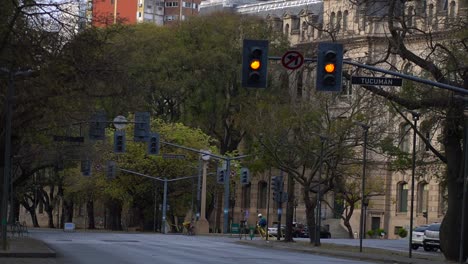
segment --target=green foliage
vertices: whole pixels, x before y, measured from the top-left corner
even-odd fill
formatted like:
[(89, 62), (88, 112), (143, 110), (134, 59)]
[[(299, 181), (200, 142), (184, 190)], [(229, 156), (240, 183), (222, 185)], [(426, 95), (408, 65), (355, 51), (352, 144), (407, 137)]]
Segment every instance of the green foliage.
[(408, 235), (408, 231), (404, 228), (400, 228), (398, 232), (399, 237), (404, 238)]

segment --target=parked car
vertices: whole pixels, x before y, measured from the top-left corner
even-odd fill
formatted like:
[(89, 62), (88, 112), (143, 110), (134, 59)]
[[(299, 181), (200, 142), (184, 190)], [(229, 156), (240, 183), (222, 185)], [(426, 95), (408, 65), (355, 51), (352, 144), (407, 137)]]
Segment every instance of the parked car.
[(301, 237), (301, 235), (304, 231), (305, 227), (305, 225), (299, 223), (293, 222), (293, 237)]
[[(331, 238), (331, 233), (325, 227), (321, 226), (320, 229), (320, 238)], [(309, 238), (309, 234), (308, 227), (304, 227), (304, 228), (300, 234), (299, 238), (300, 237), (305, 238)]]
[(424, 235), (425, 230), (430, 226), (428, 225), (425, 225), (417, 227), (412, 231), (412, 249), (416, 250), (420, 247), (423, 247), (423, 243)]
[[(276, 238), (277, 234), (278, 236), (277, 225), (272, 226), (274, 227), (268, 227), (268, 235), (271, 236), (275, 236)], [(281, 236), (284, 237), (285, 235), (285, 227), (283, 226), (281, 226)]]
[(423, 239), (423, 247), (425, 251), (435, 251), (440, 250), (440, 241), (439, 237), (440, 227), (441, 223), (435, 223), (430, 225), (429, 225), (427, 229), (425, 231)]

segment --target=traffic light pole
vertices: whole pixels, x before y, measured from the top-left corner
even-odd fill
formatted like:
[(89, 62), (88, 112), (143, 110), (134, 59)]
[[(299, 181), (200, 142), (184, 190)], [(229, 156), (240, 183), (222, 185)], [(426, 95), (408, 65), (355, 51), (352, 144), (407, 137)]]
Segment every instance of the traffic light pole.
[(192, 148), (183, 146), (168, 142), (162, 141), (159, 143), (179, 148), (209, 156), (221, 160), (225, 160), (227, 165), (225, 178), (224, 185), (224, 205), (223, 212), (224, 216), (223, 221), (223, 232), (224, 234), (228, 233), (229, 215), (229, 208), (230, 186), (230, 174), (231, 172), (230, 167), (231, 161), (236, 160), (242, 159), (247, 157), (250, 155), (243, 155), (235, 157), (230, 157), (213, 154), (205, 151)]
[(166, 226), (166, 222), (167, 202), (167, 186), (168, 182), (170, 182), (187, 179), (198, 177), (198, 175), (181, 177), (173, 179), (162, 178), (148, 175), (125, 169), (116, 167), (116, 170), (117, 169), (124, 172), (136, 175), (148, 178), (155, 180), (162, 181), (164, 185), (163, 203), (162, 206), (162, 222), (161, 231), (162, 235), (167, 233)]

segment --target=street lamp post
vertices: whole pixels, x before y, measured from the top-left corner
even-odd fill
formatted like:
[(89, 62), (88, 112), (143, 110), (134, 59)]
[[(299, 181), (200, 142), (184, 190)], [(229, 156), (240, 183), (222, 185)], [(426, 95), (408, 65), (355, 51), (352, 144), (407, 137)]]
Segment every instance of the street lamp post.
[(414, 201), (414, 196), (415, 180), (416, 150), (416, 146), (417, 126), (417, 122), (419, 119), (419, 113), (413, 111), (409, 111), (412, 115), (414, 123), (413, 132), (413, 138), (412, 169), (412, 176), (411, 180), (412, 182), (411, 193), (410, 214), (410, 220), (409, 241), (409, 258), (413, 257), (412, 256), (412, 239), (413, 221), (414, 209), (413, 211)]
[(12, 112), (13, 107), (14, 87), (14, 78), (17, 76), (29, 76), (32, 72), (31, 70), (23, 71), (16, 71), (14, 72), (4, 68), (0, 68), (0, 72), (8, 74), (8, 82), (7, 95), (5, 103), (5, 139), (4, 162), (3, 185), (3, 193), (2, 197), (1, 210), (1, 223), (2, 243), (3, 251), (7, 249), (7, 221), (8, 193), (9, 179), (11, 175), (11, 134)]
[(319, 166), (318, 183), (316, 201), (316, 218), (315, 239), (315, 246), (320, 246), (320, 230), (321, 204), (320, 205), (321, 198), (321, 189), (320, 191), (322, 168), (323, 158), (324, 144), (325, 142), (328, 138), (324, 136), (320, 135), (319, 134), (321, 145), (320, 149)]
[(362, 252), (362, 245), (363, 235), (365, 231), (364, 227), (366, 219), (365, 218), (365, 213), (364, 209), (366, 201), (365, 202), (366, 197), (365, 192), (366, 168), (367, 158), (367, 147), (368, 129), (371, 128), (367, 125), (359, 122), (354, 123), (360, 126), (361, 126), (364, 131), (364, 135), (363, 154), (363, 168), (361, 190), (361, 207), (360, 226), (360, 230), (359, 234), (360, 242), (360, 252)]

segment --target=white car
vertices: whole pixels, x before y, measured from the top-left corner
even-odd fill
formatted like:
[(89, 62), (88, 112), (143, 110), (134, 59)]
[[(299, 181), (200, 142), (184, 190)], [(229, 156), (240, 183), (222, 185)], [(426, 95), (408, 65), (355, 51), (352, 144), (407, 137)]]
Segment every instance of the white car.
[(421, 247), (423, 246), (423, 242), (425, 231), (429, 226), (430, 225), (425, 225), (417, 227), (412, 231), (412, 249), (417, 250), (421, 245)]
[[(268, 227), (268, 232), (269, 236), (277, 236), (278, 232), (277, 231), (277, 225), (273, 226), (275, 227)], [(285, 230), (283, 226), (282, 227), (281, 234), (283, 238), (285, 235)]]

